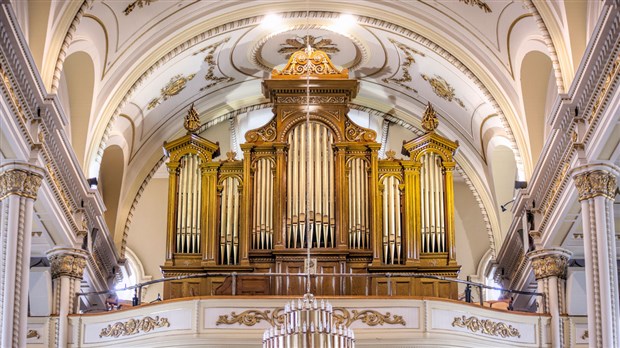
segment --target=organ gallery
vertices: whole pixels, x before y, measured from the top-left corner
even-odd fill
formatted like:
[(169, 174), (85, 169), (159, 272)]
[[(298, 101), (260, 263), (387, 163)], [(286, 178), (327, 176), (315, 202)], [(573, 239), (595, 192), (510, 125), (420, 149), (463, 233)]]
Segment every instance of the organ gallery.
[[(187, 134), (163, 145), (168, 156), (169, 181), (166, 256), (162, 270), (166, 278), (179, 277), (165, 283), (164, 298), (231, 294), (300, 295), (308, 288), (316, 295), (388, 295), (457, 297), (457, 284), (446, 281), (440, 277), (456, 277), (460, 268), (456, 260), (453, 184), (454, 153), (459, 144), (437, 134), (438, 119), (431, 104), (427, 106), (422, 119), (424, 134), (403, 144), (401, 159), (392, 151), (386, 151), (387, 159), (379, 159), (380, 144), (375, 131), (357, 125), (348, 116), (348, 104), (359, 91), (359, 81), (349, 78), (348, 71), (334, 66), (325, 52), (307, 49), (295, 52), (282, 69), (274, 69), (270, 78), (263, 81), (262, 92), (273, 103), (273, 118), (261, 127), (248, 131), (242, 146), (242, 160), (235, 160), (236, 153), (227, 153), (227, 160), (212, 161), (219, 152), (219, 146), (197, 134), (200, 125), (199, 116), (192, 106), (185, 120)], [(208, 277), (183, 277), (205, 273), (216, 274)]]

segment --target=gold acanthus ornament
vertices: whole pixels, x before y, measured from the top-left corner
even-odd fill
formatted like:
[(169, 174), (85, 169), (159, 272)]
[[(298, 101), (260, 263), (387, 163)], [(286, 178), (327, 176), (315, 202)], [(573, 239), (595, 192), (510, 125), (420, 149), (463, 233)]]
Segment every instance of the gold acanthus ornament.
[(423, 117), (421, 123), (423, 129), (427, 132), (432, 132), (438, 127), (439, 123), (436, 113), (433, 107), (430, 103), (428, 103), (423, 115)]
[(532, 266), (536, 280), (554, 276), (561, 278), (566, 278), (567, 269), (568, 265), (568, 256), (561, 254), (548, 254), (537, 256), (535, 251), (530, 253), (532, 260)]
[(81, 255), (70, 253), (59, 253), (55, 254), (48, 255), (51, 265), (51, 270), (52, 278), (57, 278), (62, 276), (66, 276), (79, 279), (83, 279), (83, 273), (87, 262), (85, 257)]
[(272, 72), (272, 79), (294, 79), (310, 77), (331, 78), (337, 78), (348, 79), (348, 69), (345, 68), (341, 70), (335, 67), (325, 52), (319, 50), (315, 50), (310, 47), (303, 50), (298, 51), (292, 54), (286, 66), (281, 70), (274, 69)]
[(152, 331), (158, 328), (169, 327), (170, 324), (167, 318), (157, 316), (154, 318), (147, 316), (140, 319), (130, 319), (125, 322), (117, 322), (102, 329), (98, 337), (115, 337), (135, 335), (142, 332), (145, 333)]
[(455, 93), (455, 89), (443, 78), (439, 76), (431, 77), (422, 73), (421, 75), (422, 78), (429, 83), (434, 93), (439, 97), (449, 102), (454, 101), (461, 107), (466, 108), (462, 100), (456, 97)]
[(460, 327), (465, 328), (474, 333), (480, 332), (480, 333), (492, 336), (498, 336), (503, 338), (510, 337), (515, 337), (520, 338), (521, 336), (519, 330), (503, 322), (496, 322), (486, 319), (482, 319), (472, 316), (468, 318), (464, 315), (461, 317), (455, 317), (452, 323), (452, 327)]
[(0, 173), (0, 200), (11, 194), (22, 196), (28, 198), (36, 199), (37, 193), (42, 181), (41, 175), (28, 171), (17, 169), (12, 169)]
[(615, 175), (606, 171), (600, 170), (592, 170), (594, 171), (585, 172), (575, 175), (574, 179), (578, 192), (578, 197), (579, 201), (585, 200), (599, 196), (603, 196), (612, 200), (615, 198), (617, 187)]

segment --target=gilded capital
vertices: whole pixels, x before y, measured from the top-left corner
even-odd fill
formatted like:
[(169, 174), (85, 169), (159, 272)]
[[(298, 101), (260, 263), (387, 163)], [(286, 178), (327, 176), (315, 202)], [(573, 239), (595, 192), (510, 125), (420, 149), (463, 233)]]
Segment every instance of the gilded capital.
[(13, 167), (0, 173), (0, 200), (12, 194), (22, 196), (28, 198), (36, 199), (37, 193), (43, 178), (41, 174), (25, 169)]
[(566, 278), (568, 262), (572, 254), (570, 251), (558, 248), (554, 248), (550, 249), (536, 250), (527, 254), (530, 259), (536, 280), (554, 276), (561, 278)]
[(64, 276), (80, 279), (82, 279), (84, 270), (87, 263), (87, 258), (88, 254), (85, 250), (70, 248), (59, 248), (55, 248), (47, 252), (47, 256), (51, 264), (51, 273), (53, 279)]
[(615, 197), (617, 187), (615, 175), (605, 170), (593, 170), (576, 174), (574, 177), (575, 184), (578, 191), (578, 197), (579, 201), (585, 200), (599, 196), (603, 196), (613, 200)]

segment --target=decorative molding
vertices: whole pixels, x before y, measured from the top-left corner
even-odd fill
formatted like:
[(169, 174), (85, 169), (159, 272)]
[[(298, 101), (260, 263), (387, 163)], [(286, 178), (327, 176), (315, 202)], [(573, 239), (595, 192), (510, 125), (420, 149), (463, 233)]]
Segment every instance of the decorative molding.
[(406, 89), (415, 93), (418, 93), (416, 89), (405, 84), (412, 81), (412, 77), (409, 70), (412, 64), (416, 62), (413, 55), (416, 54), (423, 57), (426, 55), (424, 53), (391, 38), (388, 40), (395, 45), (405, 56), (401, 64), (400, 68), (403, 72), (402, 76), (398, 78), (391, 77), (382, 79), (384, 83), (388, 84), (392, 82)]
[(480, 319), (474, 316), (468, 318), (464, 315), (461, 317), (455, 317), (452, 323), (452, 327), (460, 327), (465, 328), (474, 333), (480, 332), (480, 333), (492, 336), (498, 336), (503, 338), (510, 337), (521, 337), (520, 332), (515, 328), (503, 322), (495, 322), (488, 319)]
[(276, 96), (276, 102), (282, 104), (336, 104), (342, 104), (346, 102), (346, 96), (310, 96), (309, 98), (306, 96)]
[(141, 333), (146, 333), (164, 327), (169, 327), (170, 324), (167, 318), (157, 316), (154, 318), (147, 316), (140, 319), (130, 319), (125, 322), (117, 322), (102, 329), (98, 337), (113, 337), (117, 338), (121, 336), (129, 336)]
[(435, 75), (435, 77), (430, 77), (425, 74), (421, 74), (422, 78), (429, 83), (434, 93), (439, 97), (450, 102), (454, 101), (460, 106), (465, 109), (465, 105), (461, 99), (455, 96), (455, 91), (453, 87), (442, 77)]
[(599, 196), (603, 196), (612, 200), (615, 198), (617, 187), (615, 175), (609, 172), (601, 170), (594, 170), (577, 174), (574, 177), (575, 184), (578, 191), (578, 200), (581, 201), (593, 198)]
[(204, 61), (208, 66), (206, 75), (204, 77), (206, 81), (210, 81), (209, 83), (201, 88), (200, 89), (201, 92), (214, 86), (221, 82), (231, 82), (235, 79), (233, 77), (225, 76), (216, 76), (214, 72), (217, 65), (215, 58), (215, 52), (219, 46), (229, 41), (229, 36), (227, 38), (205, 47), (198, 51), (192, 54), (195, 55), (207, 51), (207, 55), (205, 56)]
[(373, 130), (367, 129), (357, 125), (348, 118), (345, 118), (345, 138), (347, 141), (356, 142), (358, 141), (369, 142), (375, 141), (376, 137), (376, 132)]
[(0, 201), (11, 194), (33, 199), (36, 199), (38, 190), (42, 181), (42, 177), (40, 174), (21, 169), (12, 168), (2, 172), (0, 172)]
[(130, 14), (136, 7), (142, 8), (149, 5), (158, 0), (136, 0), (131, 3), (127, 6), (123, 12), (126, 16)]
[(162, 102), (168, 100), (169, 98), (178, 94), (183, 90), (184, 90), (188, 82), (194, 78), (196, 73), (185, 76), (180, 74), (173, 76), (165, 86), (161, 88), (160, 92), (160, 96), (153, 99), (148, 103), (147, 108), (148, 110), (152, 110)]
[(465, 4), (478, 7), (486, 13), (491, 13), (492, 11), (488, 5), (488, 4), (481, 0), (458, 0), (461, 2)]
[(307, 35), (304, 37), (297, 36), (291, 39), (286, 39), (284, 44), (280, 44), (281, 48), (277, 52), (281, 54), (285, 54), (287, 59), (295, 52), (305, 49), (309, 46), (314, 50), (319, 50), (324, 52), (327, 54), (336, 53), (340, 51), (336, 44), (330, 39), (325, 38), (321, 37), (316, 37), (312, 35)]
[(586, 340), (590, 339), (589, 338), (589, 331), (587, 330), (586, 329), (581, 337), (581, 339)]
[(277, 124), (275, 116), (270, 122), (263, 126), (255, 130), (248, 131), (245, 136), (247, 142), (255, 142), (259, 141), (270, 142), (275, 140), (277, 133), (276, 128)]
[(51, 264), (51, 274), (53, 279), (65, 276), (82, 280), (87, 260), (88, 255), (86, 251), (80, 249), (66, 248), (53, 248), (46, 254)]
[(340, 70), (334, 66), (326, 52), (319, 50), (311, 49), (299, 50), (291, 55), (285, 67), (281, 70), (273, 69), (271, 75), (271, 79), (295, 79), (307, 77), (336, 78), (349, 78), (348, 69), (345, 68)]
[[(402, 316), (387, 312), (384, 314), (372, 309), (355, 310), (350, 311), (343, 307), (334, 307), (333, 310), (334, 325), (338, 326), (343, 325), (348, 328), (354, 321), (359, 321), (371, 327), (387, 325), (401, 325), (405, 326), (406, 322)], [(284, 307), (278, 307), (272, 311), (251, 309), (237, 314), (233, 311), (228, 315), (220, 315), (215, 325), (231, 325), (235, 324), (249, 326), (253, 326), (263, 321), (268, 322), (271, 326), (280, 327), (285, 321)]]
[(28, 339), (33, 338), (40, 339), (40, 335), (39, 335), (38, 331), (31, 329), (29, 329), (27, 333), (27, 334), (26, 338)]

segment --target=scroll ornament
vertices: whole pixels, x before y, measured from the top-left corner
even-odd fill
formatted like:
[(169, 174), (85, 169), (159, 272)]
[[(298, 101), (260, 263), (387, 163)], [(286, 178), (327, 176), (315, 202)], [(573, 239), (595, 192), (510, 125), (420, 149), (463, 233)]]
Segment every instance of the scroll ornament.
[(460, 327), (465, 328), (474, 333), (480, 332), (480, 333), (492, 336), (498, 336), (503, 338), (510, 337), (521, 337), (520, 332), (515, 328), (503, 322), (496, 322), (486, 319), (482, 319), (472, 316), (468, 318), (465, 316), (460, 317), (455, 317), (452, 323), (452, 327)]
[(274, 117), (268, 124), (258, 129), (247, 132), (245, 137), (247, 142), (258, 142), (256, 141), (270, 142), (275, 140), (277, 134), (276, 127), (276, 120)]
[(36, 199), (37, 193), (42, 181), (42, 177), (40, 175), (26, 171), (17, 169), (13, 169), (0, 173), (0, 199), (2, 199), (10, 194), (14, 194), (28, 198)]
[[(352, 310), (350, 313), (346, 308), (340, 307), (334, 307), (334, 323), (338, 328), (341, 324), (348, 328), (354, 321), (360, 321), (368, 326), (382, 326), (386, 324), (393, 325), (407, 325), (402, 316), (398, 315), (393, 315), (389, 312), (383, 314), (375, 310), (366, 309), (362, 310)], [(253, 309), (239, 313), (233, 312), (229, 315), (220, 315), (215, 325), (229, 325), (236, 324), (248, 326), (253, 326), (263, 321), (268, 322), (270, 325), (279, 327), (283, 325), (285, 317), (283, 312), (283, 308), (279, 307), (273, 311), (267, 310), (262, 311)]]
[(292, 54), (286, 66), (281, 70), (274, 69), (272, 72), (272, 78), (303, 78), (307, 76), (319, 76), (323, 78), (348, 78), (348, 69), (344, 69), (340, 70), (334, 66), (326, 53), (322, 51), (311, 49), (300, 50)]
[(121, 336), (128, 336), (137, 334), (142, 332), (145, 333), (152, 331), (158, 328), (169, 327), (170, 324), (167, 318), (157, 316), (154, 318), (147, 316), (141, 319), (130, 319), (125, 322), (119, 322), (109, 325), (101, 330), (99, 337), (113, 337), (117, 338)]
[(359, 126), (354, 123), (347, 118), (345, 121), (345, 137), (347, 141), (367, 141), (365, 142), (375, 141), (376, 137), (376, 132), (372, 130), (366, 129)]
[(603, 196), (610, 199), (614, 199), (617, 190), (616, 177), (611, 173), (601, 170), (596, 170), (588, 172), (580, 173), (574, 177), (575, 182), (578, 192), (578, 197), (579, 201), (585, 200), (599, 196)]

